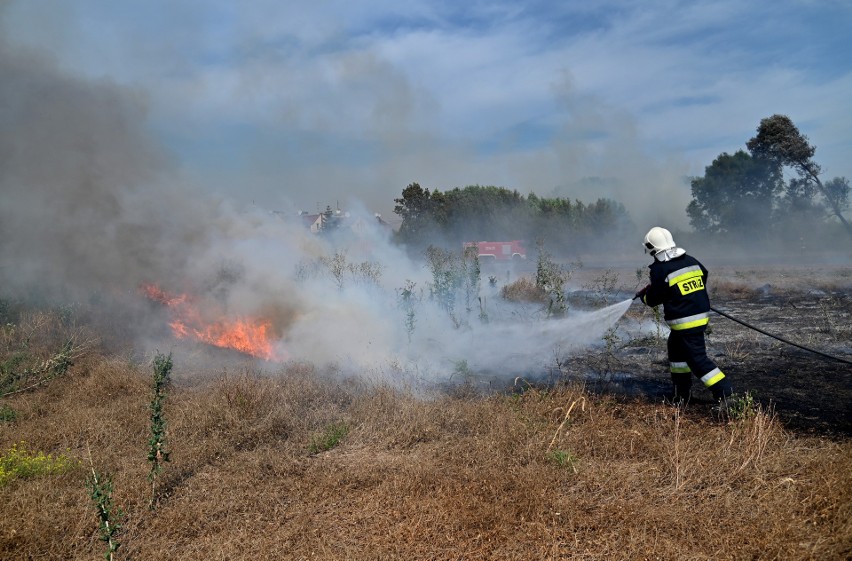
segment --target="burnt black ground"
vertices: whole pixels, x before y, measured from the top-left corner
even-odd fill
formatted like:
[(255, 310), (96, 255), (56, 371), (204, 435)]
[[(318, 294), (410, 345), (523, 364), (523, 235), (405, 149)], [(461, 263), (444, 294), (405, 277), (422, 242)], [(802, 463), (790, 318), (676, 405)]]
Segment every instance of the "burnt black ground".
[[(781, 420), (788, 428), (810, 432), (852, 434), (852, 364), (831, 360), (759, 334), (742, 333), (748, 329), (725, 318), (715, 317), (714, 322), (721, 344), (714, 344), (714, 350), (739, 389), (752, 392), (765, 404), (774, 406)], [(852, 362), (852, 313), (852, 299), (847, 295), (816, 292), (798, 297), (784, 298), (766, 298), (761, 301), (730, 302), (723, 311), (789, 340)], [(726, 355), (724, 341), (742, 341), (742, 357)]]
[[(762, 406), (773, 408), (783, 425), (793, 431), (831, 436), (852, 436), (852, 364), (827, 359), (768, 337), (714, 313), (707, 341), (708, 354), (732, 381), (736, 392), (749, 392)], [(832, 292), (814, 291), (776, 296), (767, 291), (746, 297), (715, 298), (714, 307), (736, 318), (791, 341), (852, 362), (852, 297), (844, 290)], [(608, 349), (602, 347), (568, 361), (562, 369), (566, 378), (585, 379), (592, 389), (607, 393), (636, 396), (652, 401), (663, 401), (671, 389), (664, 337), (623, 335), (618, 344)], [(713, 404), (710, 393), (696, 380), (693, 386), (693, 398), (688, 407), (710, 410)], [(647, 310), (635, 310), (647, 319)]]

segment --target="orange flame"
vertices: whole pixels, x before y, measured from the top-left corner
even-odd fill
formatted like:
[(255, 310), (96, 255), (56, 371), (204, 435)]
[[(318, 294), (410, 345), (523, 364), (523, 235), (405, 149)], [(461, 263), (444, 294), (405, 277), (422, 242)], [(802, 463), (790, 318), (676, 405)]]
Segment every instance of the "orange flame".
[(168, 307), (172, 318), (169, 324), (175, 337), (179, 339), (189, 338), (218, 347), (228, 348), (268, 360), (280, 361), (285, 358), (274, 349), (271, 322), (267, 320), (242, 317), (209, 321), (204, 319), (188, 294), (171, 295), (154, 284), (144, 284), (139, 288), (145, 296)]

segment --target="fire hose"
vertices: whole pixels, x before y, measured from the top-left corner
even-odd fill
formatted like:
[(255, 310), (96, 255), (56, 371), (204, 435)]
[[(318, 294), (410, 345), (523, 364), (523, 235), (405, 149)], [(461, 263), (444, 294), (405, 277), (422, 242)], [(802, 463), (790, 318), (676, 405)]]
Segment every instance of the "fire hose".
[(828, 359), (837, 361), (852, 365), (852, 361), (825, 353), (790, 341), (781, 337), (767, 332), (759, 328), (734, 317), (711, 306), (710, 309), (716, 313), (744, 326), (765, 335), (785, 343), (812, 353)]
[[(746, 322), (736, 318), (711, 306), (710, 310), (748, 328), (787, 344), (815, 354), (824, 358), (852, 365), (852, 361), (825, 353), (799, 344), (788, 340), (763, 330)], [(641, 296), (639, 293), (633, 297), (633, 301)]]

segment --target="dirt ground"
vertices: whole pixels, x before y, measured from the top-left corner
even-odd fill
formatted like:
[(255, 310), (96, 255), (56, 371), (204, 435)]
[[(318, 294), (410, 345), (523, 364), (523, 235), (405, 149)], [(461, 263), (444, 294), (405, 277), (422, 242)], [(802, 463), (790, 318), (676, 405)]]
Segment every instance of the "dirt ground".
[[(765, 406), (772, 406), (786, 428), (797, 431), (848, 436), (852, 433), (852, 343), (852, 267), (803, 267), (732, 268), (711, 268), (709, 287), (712, 306), (721, 312), (792, 342), (847, 361), (832, 360), (774, 339), (714, 313), (707, 336), (708, 354), (732, 381), (736, 392), (748, 392)], [(568, 376), (585, 376), (595, 391), (641, 394), (653, 401), (662, 399), (671, 388), (665, 344), (666, 328), (657, 331), (652, 311), (636, 302), (618, 324), (616, 344), (570, 359), (562, 369)], [(622, 297), (628, 295), (638, 277), (635, 271), (588, 268), (574, 273), (573, 282), (582, 289), (574, 295), (587, 301), (606, 275), (617, 275)], [(709, 408), (711, 395), (695, 380), (691, 406)], [(644, 327), (639, 333), (636, 329), (636, 321)]]

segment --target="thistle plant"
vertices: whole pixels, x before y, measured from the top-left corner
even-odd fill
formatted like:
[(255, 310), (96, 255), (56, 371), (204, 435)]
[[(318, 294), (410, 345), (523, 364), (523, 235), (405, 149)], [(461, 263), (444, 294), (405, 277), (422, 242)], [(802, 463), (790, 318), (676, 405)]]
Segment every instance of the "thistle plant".
[(464, 249), (462, 261), (464, 290), (466, 307), (468, 314), (472, 311), (474, 299), (479, 300), (480, 306), (480, 319), (482, 319), (483, 312), (481, 300), (479, 296), (481, 288), (481, 266), (477, 246), (475, 245)]
[[(662, 327), (663, 323), (663, 319), (660, 306), (656, 306), (651, 309), (654, 323), (656, 328), (656, 338), (658, 342), (663, 339)], [(635, 272), (637, 282), (637, 286), (648, 280), (646, 271), (642, 268), (637, 268)]]
[(398, 290), (399, 304), (404, 313), (404, 323), (408, 338), (409, 344), (415, 329), (416, 319), (416, 315), (414, 307), (416, 297), (414, 290), (417, 284), (410, 280), (406, 280), (405, 287)]
[(151, 435), (149, 439), (149, 446), (148, 459), (151, 464), (151, 470), (149, 476), (152, 486), (151, 509), (155, 503), (155, 487), (156, 477), (162, 472), (164, 462), (169, 462), (169, 452), (166, 447), (166, 431), (167, 425), (163, 410), (168, 385), (169, 385), (172, 366), (171, 353), (167, 356), (158, 353), (154, 360), (153, 389), (153, 395), (150, 408), (151, 416)]
[(612, 371), (612, 367), (615, 360), (615, 353), (619, 344), (621, 339), (617, 332), (617, 326), (613, 326), (606, 331), (602, 338), (605, 344), (604, 361), (606, 372), (609, 375)]
[(107, 544), (107, 550), (103, 557), (109, 561), (113, 561), (116, 552), (121, 545), (116, 539), (116, 535), (121, 531), (121, 524), (124, 514), (121, 510), (114, 507), (112, 498), (113, 490), (113, 484), (110, 476), (98, 473), (92, 465), (91, 474), (87, 479), (86, 483), (89, 490), (91, 500), (94, 505), (99, 522), (99, 539)]
[(485, 297), (479, 297), (480, 310), (479, 317), (481, 323), (485, 324), (489, 323), (489, 317), (487, 312), (486, 301)]
[(605, 307), (609, 304), (609, 295), (613, 293), (619, 277), (613, 270), (607, 269), (590, 282), (584, 285), (585, 289), (592, 291), (595, 302)]
[(564, 286), (570, 276), (570, 272), (565, 270), (562, 266), (553, 261), (552, 257), (544, 247), (544, 242), (540, 240), (536, 243), (538, 251), (536, 274), (536, 286), (548, 294), (548, 304), (547, 313), (548, 317), (565, 315), (568, 308)]
[(342, 291), (346, 285), (347, 279), (369, 285), (379, 285), (383, 268), (380, 263), (367, 261), (359, 263), (349, 262), (345, 253), (337, 250), (332, 256), (321, 256), (313, 266), (302, 264), (296, 275), (303, 280), (324, 271), (330, 275), (338, 289)]
[(456, 302), (456, 290), (461, 284), (460, 268), (457, 256), (451, 252), (434, 246), (429, 246), (426, 251), (426, 256), (432, 275), (431, 294), (441, 308), (445, 310), (456, 327), (461, 325), (456, 316), (455, 310)]

